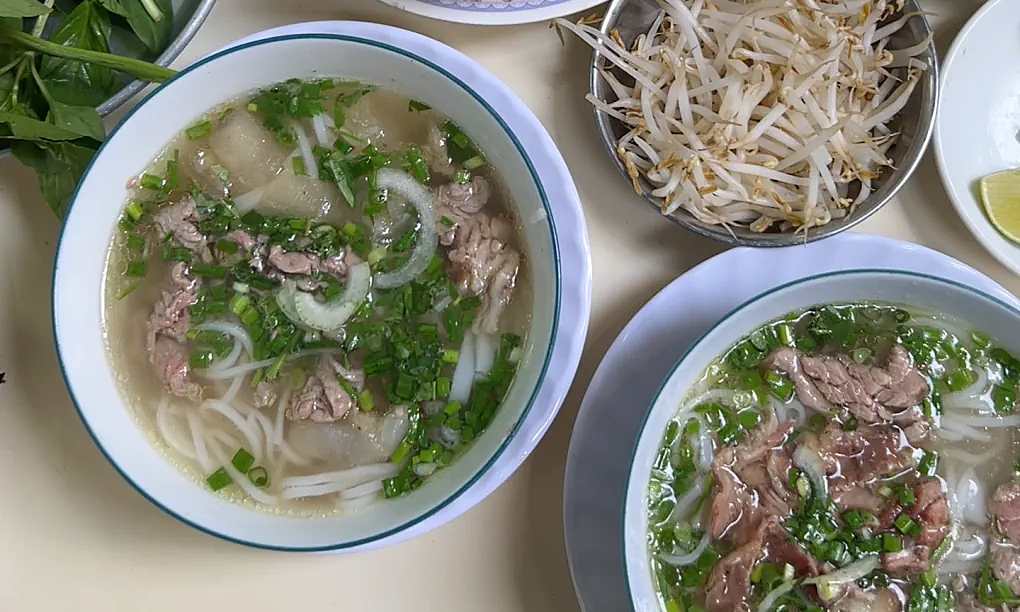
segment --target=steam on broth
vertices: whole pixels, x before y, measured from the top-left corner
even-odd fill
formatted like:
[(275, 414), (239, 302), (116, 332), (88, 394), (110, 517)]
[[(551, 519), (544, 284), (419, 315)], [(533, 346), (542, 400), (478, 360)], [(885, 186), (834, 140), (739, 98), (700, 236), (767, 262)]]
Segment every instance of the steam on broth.
[(176, 465), (215, 491), (265, 510), (305, 513), (360, 509), (379, 499), (408, 494), (449, 463), (490, 424), (514, 377), (530, 321), (530, 286), (516, 210), (498, 175), (471, 139), (456, 124), (424, 104), (373, 86), (326, 79), (284, 82), (216, 108), (180, 134), (136, 181), (111, 247), (106, 272), (106, 330), (110, 355), (125, 395), (143, 427)]
[(1020, 376), (1020, 361), (968, 323), (888, 304), (822, 305), (758, 328), (708, 367), (666, 429), (648, 489), (649, 553), (664, 610), (759, 611), (865, 610), (927, 612), (959, 610), (971, 612), (1012, 609), (1020, 603), (1020, 490), (1018, 483), (1016, 389)]

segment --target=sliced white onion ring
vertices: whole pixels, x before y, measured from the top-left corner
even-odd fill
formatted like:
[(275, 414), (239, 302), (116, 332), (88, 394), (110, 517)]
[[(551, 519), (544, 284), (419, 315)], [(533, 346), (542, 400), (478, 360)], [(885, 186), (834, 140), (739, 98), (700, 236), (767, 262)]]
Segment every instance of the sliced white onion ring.
[(381, 168), (376, 175), (377, 188), (391, 191), (403, 197), (416, 208), (421, 224), (410, 259), (404, 267), (395, 271), (376, 275), (374, 281), (375, 286), (382, 289), (388, 289), (398, 287), (408, 283), (427, 269), (438, 246), (438, 235), (436, 231), (436, 222), (434, 197), (430, 190), (418, 182), (410, 175), (404, 172), (388, 168)]
[[(355, 312), (368, 295), (371, 284), (371, 272), (367, 263), (363, 262), (350, 267), (347, 273), (347, 282), (345, 291), (335, 303), (325, 303), (317, 301), (312, 294), (296, 290), (291, 280), (284, 284), (291, 287), (294, 306), (298, 320), (314, 329), (329, 332), (339, 329)], [(286, 307), (281, 304), (281, 309), (287, 314)]]

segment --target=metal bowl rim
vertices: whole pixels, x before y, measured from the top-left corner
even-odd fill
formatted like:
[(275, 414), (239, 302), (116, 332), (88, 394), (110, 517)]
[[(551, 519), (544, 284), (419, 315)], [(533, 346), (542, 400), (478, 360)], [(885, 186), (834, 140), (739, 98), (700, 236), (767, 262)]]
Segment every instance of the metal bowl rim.
[[(217, 0), (200, 0), (199, 4), (186, 23), (180, 33), (156, 59), (153, 64), (163, 67), (168, 67), (183, 51), (195, 36), (206, 20)], [(149, 84), (141, 80), (134, 80), (97, 107), (97, 112), (104, 118), (124, 104)]]

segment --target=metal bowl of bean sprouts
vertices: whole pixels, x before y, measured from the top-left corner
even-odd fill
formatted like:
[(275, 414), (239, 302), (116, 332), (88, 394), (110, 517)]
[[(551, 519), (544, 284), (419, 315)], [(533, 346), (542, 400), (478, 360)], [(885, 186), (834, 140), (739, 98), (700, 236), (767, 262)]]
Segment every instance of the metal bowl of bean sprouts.
[(855, 226), (890, 201), (915, 170), (931, 138), (938, 97), (938, 66), (931, 28), (915, 0), (613, 0), (599, 24), (590, 18), (574, 23), (558, 20), (557, 26), (571, 31), (593, 47), (590, 100), (606, 150), (637, 193), (669, 219), (700, 235), (738, 246), (777, 247), (820, 240)]

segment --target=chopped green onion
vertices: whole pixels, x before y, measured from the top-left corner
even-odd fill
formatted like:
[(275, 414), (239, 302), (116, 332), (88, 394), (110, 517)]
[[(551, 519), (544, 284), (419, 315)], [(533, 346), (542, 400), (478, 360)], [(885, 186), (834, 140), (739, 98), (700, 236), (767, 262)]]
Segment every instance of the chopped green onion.
[(165, 185), (165, 179), (156, 175), (148, 173), (143, 173), (139, 182), (140, 186), (145, 189), (150, 190), (158, 191), (163, 189)]
[(429, 182), (431, 175), (429, 168), (420, 149), (416, 147), (411, 147), (406, 151), (404, 167), (418, 182), (425, 184)]
[(246, 473), (254, 485), (260, 488), (264, 488), (268, 486), (269, 480), (268, 471), (263, 467), (257, 466), (252, 468)]
[(436, 392), (437, 398), (446, 398), (450, 395), (452, 388), (452, 382), (450, 378), (441, 376), (436, 379)]
[(126, 245), (128, 249), (136, 253), (144, 253), (146, 245), (146, 241), (143, 237), (135, 235), (129, 235), (126, 240)]
[(421, 102), (411, 99), (413, 100), (409, 100), (408, 107), (408, 112), (419, 112), (426, 111), (431, 109), (431, 107)]
[(864, 364), (872, 355), (872, 351), (867, 348), (857, 348), (852, 353), (852, 358), (856, 363), (860, 364)]
[(124, 275), (128, 277), (139, 278), (147, 276), (147, 263), (143, 260), (136, 260), (128, 262), (125, 270)]
[(254, 463), (254, 457), (247, 451), (243, 448), (239, 448), (231, 460), (232, 465), (240, 472), (244, 474), (247, 473)]
[(185, 130), (189, 139), (196, 140), (208, 135), (212, 130), (212, 124), (208, 121), (204, 121), (189, 127)]
[(243, 315), (247, 310), (250, 303), (250, 299), (242, 293), (236, 293), (230, 300), (228, 307), (233, 313), (239, 316)]
[(463, 164), (465, 168), (469, 170), (473, 170), (485, 165), (486, 162), (484, 158), (480, 156), (476, 156), (466, 160)]
[(200, 350), (192, 354), (189, 358), (189, 366), (195, 369), (204, 369), (209, 367), (213, 361), (214, 353), (208, 350)]
[(1004, 385), (998, 385), (993, 388), (992, 396), (996, 412), (1002, 414), (1009, 414), (1013, 412), (1015, 408), (1016, 398), (1016, 394), (1014, 390)]
[(939, 462), (939, 456), (937, 452), (929, 450), (925, 450), (917, 468), (918, 472), (925, 476), (934, 477), (936, 473)]
[(973, 382), (973, 377), (969, 371), (961, 369), (951, 373), (946, 378), (945, 382), (950, 392), (960, 391), (970, 386)]
[(921, 526), (917, 523), (906, 514), (901, 514), (893, 521), (898, 530), (904, 534), (911, 537), (915, 537), (921, 533)]
[(139, 283), (136, 282), (128, 285), (119, 292), (116, 297), (119, 301), (129, 295), (139, 287)]
[(234, 481), (224, 468), (221, 467), (212, 474), (205, 480), (213, 491), (218, 491), (231, 484)]
[(469, 171), (465, 169), (458, 169), (455, 174), (453, 180), (454, 184), (464, 185), (468, 184), (471, 179), (471, 175)]
[(901, 536), (892, 534), (882, 534), (882, 547), (883, 551), (891, 553), (899, 552), (903, 550), (903, 544)]
[(358, 394), (358, 404), (361, 409), (366, 412), (370, 412), (374, 410), (374, 399), (370, 391), (366, 389)]
[(131, 200), (127, 205), (125, 210), (128, 215), (132, 220), (137, 221), (143, 216), (144, 210), (142, 206), (135, 200)]
[(194, 264), (190, 266), (190, 271), (194, 274), (205, 277), (214, 278), (225, 278), (228, 270), (226, 268), (204, 264)]
[(292, 158), (292, 167), (294, 175), (307, 175), (307, 171), (303, 156), (296, 156)]
[(456, 364), (459, 360), (460, 356), (458, 350), (452, 349), (444, 349), (442, 357), (442, 362), (450, 364)]
[(788, 324), (782, 324), (777, 326), (776, 330), (781, 343), (786, 346), (794, 346), (795, 341), (792, 329)]

